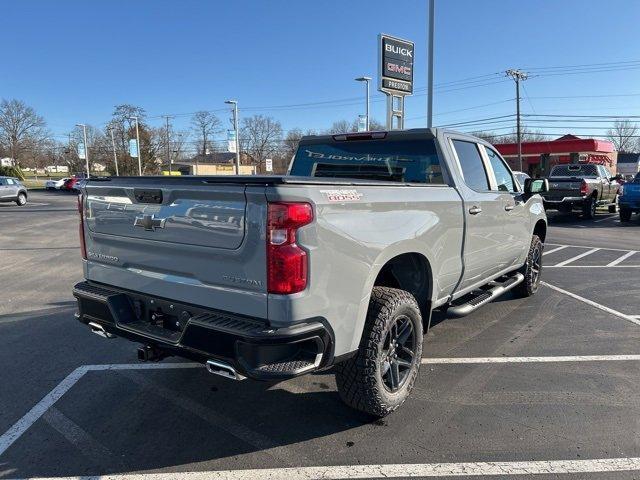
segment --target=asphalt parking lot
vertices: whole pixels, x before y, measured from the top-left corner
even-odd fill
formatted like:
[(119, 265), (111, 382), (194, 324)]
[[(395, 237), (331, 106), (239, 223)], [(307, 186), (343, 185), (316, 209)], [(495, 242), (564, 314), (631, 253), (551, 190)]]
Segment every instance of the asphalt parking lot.
[(485, 479), (531, 474), (539, 478), (640, 478), (640, 220), (621, 225), (616, 215), (601, 212), (593, 223), (572, 216), (550, 215), (543, 279), (546, 284), (529, 300), (507, 296), (462, 319), (453, 319), (436, 312), (425, 346), (423, 365), (412, 396), (398, 412), (375, 423), (341, 404), (332, 375), (325, 372), (279, 383), (235, 382), (212, 376), (202, 368), (172, 358), (160, 364), (137, 364), (134, 344), (118, 339), (106, 340), (92, 334), (74, 319), (73, 284), (81, 279), (75, 196), (58, 193), (33, 192), (26, 208), (0, 203), (0, 366), (0, 478), (106, 476), (123, 479), (134, 473), (159, 474), (152, 478), (360, 478), (469, 475)]

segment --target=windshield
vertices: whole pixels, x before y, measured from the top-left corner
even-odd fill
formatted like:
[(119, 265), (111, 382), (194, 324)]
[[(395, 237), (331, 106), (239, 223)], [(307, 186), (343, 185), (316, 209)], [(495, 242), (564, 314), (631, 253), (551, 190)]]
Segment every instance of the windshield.
[(433, 140), (399, 140), (395, 141), (377, 140), (335, 142), (328, 140), (328, 143), (301, 145), (296, 153), (290, 173), (291, 175), (302, 176), (363, 179), (417, 183), (444, 184), (440, 162)]

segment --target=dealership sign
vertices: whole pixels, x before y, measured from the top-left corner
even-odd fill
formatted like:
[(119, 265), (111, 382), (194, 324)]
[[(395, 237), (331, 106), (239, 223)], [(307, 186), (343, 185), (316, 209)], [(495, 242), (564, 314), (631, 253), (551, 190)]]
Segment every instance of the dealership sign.
[(383, 34), (379, 34), (379, 90), (394, 95), (405, 95), (412, 94), (413, 88), (414, 43), (409, 41)]

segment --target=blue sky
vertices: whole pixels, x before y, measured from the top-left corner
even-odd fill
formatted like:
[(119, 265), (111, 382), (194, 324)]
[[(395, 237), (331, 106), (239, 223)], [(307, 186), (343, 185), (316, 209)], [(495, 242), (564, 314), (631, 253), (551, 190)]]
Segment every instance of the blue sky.
[[(144, 107), (150, 116), (225, 109), (224, 99), (237, 97), (242, 116), (258, 113), (271, 115), (281, 121), (285, 130), (295, 127), (325, 129), (335, 120), (352, 119), (363, 112), (363, 85), (352, 80), (358, 75), (376, 76), (377, 33), (383, 32), (413, 40), (416, 44), (415, 85), (418, 94), (407, 100), (407, 127), (425, 126), (427, 0), (361, 1), (205, 1), (121, 0), (63, 1), (7, 0), (2, 3), (2, 36), (4, 44), (0, 82), (0, 97), (23, 99), (45, 117), (53, 133), (63, 135), (79, 122), (100, 125), (107, 121), (115, 105), (126, 102)], [(583, 74), (541, 75), (565, 70), (539, 70), (548, 67), (640, 61), (638, 37), (640, 2), (633, 0), (535, 0), (436, 0), (435, 84), (440, 84), (434, 99), (436, 125), (513, 113), (514, 84), (497, 73), (511, 67), (539, 72), (525, 83), (523, 112), (539, 114), (640, 115), (640, 63)], [(373, 90), (372, 117), (382, 120), (385, 112), (381, 95)], [(315, 107), (257, 108), (339, 100), (348, 100)], [(535, 122), (546, 131), (562, 133), (565, 123)], [(599, 133), (604, 124), (595, 123), (589, 129), (573, 130), (577, 134)], [(179, 128), (188, 128), (188, 115), (180, 115), (171, 121)], [(617, 95), (605, 97), (562, 98), (539, 97)], [(449, 83), (486, 74), (473, 82)], [(149, 122), (159, 124), (164, 120), (150, 117)], [(228, 118), (224, 110), (218, 116)]]

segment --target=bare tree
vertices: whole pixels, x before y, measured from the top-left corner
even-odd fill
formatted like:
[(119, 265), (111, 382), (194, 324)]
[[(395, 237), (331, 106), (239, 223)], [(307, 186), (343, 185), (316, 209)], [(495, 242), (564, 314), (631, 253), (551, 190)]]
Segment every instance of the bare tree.
[(20, 100), (13, 99), (11, 100), (3, 100), (0, 104), (0, 141), (9, 152), (19, 168), (22, 157), (22, 153), (27, 144), (33, 145), (35, 143), (44, 141), (48, 136), (45, 120), (30, 107)]
[(105, 128), (104, 132), (104, 137), (108, 145), (110, 160), (107, 161), (108, 168), (112, 173), (116, 173), (113, 163), (113, 148), (110, 141), (111, 137), (110, 129), (113, 130), (119, 167), (119, 171), (120, 175), (138, 175), (138, 160), (129, 155), (129, 139), (136, 139), (135, 122), (134, 117), (138, 118), (139, 127), (141, 139), (140, 151), (143, 166), (148, 164), (151, 159), (147, 156), (149, 149), (144, 147), (145, 141), (149, 141), (149, 136), (145, 137), (144, 133), (146, 128), (145, 121), (146, 112), (143, 108), (129, 104), (116, 105), (112, 114), (112, 118)]
[(500, 139), (501, 137), (491, 133), (492, 132), (480, 131), (474, 131), (476, 132), (471, 132), (470, 135), (477, 137), (490, 143), (501, 143)]
[[(352, 133), (358, 131), (359, 119), (357, 118), (350, 123), (348, 120), (342, 120), (334, 122), (331, 127), (327, 130), (326, 134)], [(369, 122), (369, 129), (372, 131), (377, 131), (386, 130), (386, 127), (381, 123), (375, 119), (371, 118)]]
[(216, 133), (220, 133), (222, 130), (222, 125), (217, 116), (207, 111), (199, 111), (194, 114), (191, 119), (192, 129), (197, 137), (197, 142), (201, 145), (201, 149), (199, 149), (198, 153), (205, 155), (212, 139)]
[(607, 136), (614, 145), (618, 152), (623, 152), (632, 153), (637, 150), (639, 146), (637, 141), (638, 126), (627, 119), (623, 120), (616, 120), (612, 128), (607, 131)]
[[(533, 130), (525, 126), (521, 127), (521, 142), (533, 142), (548, 141), (549, 137), (539, 130)], [(517, 143), (517, 133), (514, 129), (509, 135), (497, 135), (493, 134), (493, 140), (486, 140), (494, 144)], [(492, 132), (485, 132), (487, 136), (492, 135)]]
[(241, 151), (250, 157), (250, 158), (257, 166), (260, 172), (264, 171), (263, 167), (263, 163), (266, 158), (272, 157), (278, 154), (282, 148), (282, 128), (280, 122), (271, 117), (266, 117), (262, 115), (254, 115), (254, 116), (242, 119), (242, 125), (240, 137), (241, 145)]

